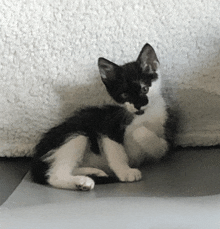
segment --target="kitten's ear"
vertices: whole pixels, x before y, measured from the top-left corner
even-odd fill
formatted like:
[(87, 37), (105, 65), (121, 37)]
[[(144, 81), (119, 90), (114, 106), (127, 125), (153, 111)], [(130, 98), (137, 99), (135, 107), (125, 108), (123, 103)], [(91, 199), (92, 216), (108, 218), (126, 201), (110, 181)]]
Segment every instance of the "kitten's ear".
[(139, 64), (143, 72), (152, 73), (156, 72), (159, 66), (159, 62), (158, 60), (155, 52), (151, 45), (147, 44), (145, 44), (140, 53), (137, 59), (137, 61)]
[(120, 67), (112, 62), (107, 60), (108, 59), (103, 58), (99, 58), (98, 61), (98, 65), (100, 74), (103, 81), (105, 83), (109, 81), (111, 81), (115, 80), (117, 73), (118, 72)]

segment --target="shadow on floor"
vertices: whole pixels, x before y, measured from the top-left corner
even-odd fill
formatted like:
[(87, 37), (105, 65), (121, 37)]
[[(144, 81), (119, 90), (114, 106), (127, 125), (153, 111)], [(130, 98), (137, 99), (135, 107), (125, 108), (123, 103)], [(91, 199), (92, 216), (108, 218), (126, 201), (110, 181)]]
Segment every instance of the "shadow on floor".
[(97, 190), (102, 189), (102, 192), (96, 192), (96, 197), (109, 196), (143, 196), (172, 197), (189, 197), (204, 196), (220, 194), (220, 147), (213, 147), (211, 148), (195, 148), (179, 149), (168, 159), (156, 164), (150, 163), (144, 168), (142, 170), (143, 174), (143, 178), (140, 182), (123, 184), (125, 183), (109, 184), (106, 185), (106, 190), (103, 190), (99, 185), (95, 186)]

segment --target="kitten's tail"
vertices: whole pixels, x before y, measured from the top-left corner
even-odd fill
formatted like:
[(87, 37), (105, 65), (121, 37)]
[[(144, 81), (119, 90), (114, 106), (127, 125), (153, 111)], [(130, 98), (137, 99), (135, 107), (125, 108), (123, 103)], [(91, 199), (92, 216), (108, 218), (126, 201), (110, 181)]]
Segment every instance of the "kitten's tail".
[(32, 164), (30, 172), (31, 172), (31, 177), (34, 182), (40, 184), (48, 184), (47, 179), (48, 179), (47, 175), (46, 175), (49, 168), (49, 165), (46, 163), (36, 158), (33, 158), (32, 160)]

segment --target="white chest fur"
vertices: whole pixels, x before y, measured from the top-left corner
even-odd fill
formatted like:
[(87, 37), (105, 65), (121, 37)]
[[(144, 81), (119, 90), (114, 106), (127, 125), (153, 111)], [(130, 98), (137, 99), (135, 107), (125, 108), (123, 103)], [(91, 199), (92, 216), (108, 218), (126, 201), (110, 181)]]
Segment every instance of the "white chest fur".
[(143, 115), (137, 115), (132, 122), (126, 129), (125, 133), (124, 144), (126, 151), (129, 157), (131, 166), (137, 166), (141, 164), (145, 159), (150, 157), (155, 158), (159, 158), (164, 155), (168, 148), (167, 142), (164, 139), (164, 125), (166, 121), (167, 117), (166, 106), (165, 102), (161, 95), (159, 90), (160, 82), (157, 82), (155, 86), (151, 92), (149, 92), (149, 102), (147, 106)]

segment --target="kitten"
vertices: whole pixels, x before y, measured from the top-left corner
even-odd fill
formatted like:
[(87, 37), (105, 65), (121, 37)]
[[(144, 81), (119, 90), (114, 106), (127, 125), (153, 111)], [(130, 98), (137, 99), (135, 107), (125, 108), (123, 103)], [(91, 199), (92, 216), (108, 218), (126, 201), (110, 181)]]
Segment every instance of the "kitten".
[(141, 172), (137, 169), (146, 159), (151, 158), (157, 159), (163, 157), (168, 149), (168, 142), (166, 138), (165, 126), (168, 116), (165, 102), (161, 94), (161, 79), (158, 68), (159, 64), (155, 51), (148, 43), (142, 49), (136, 61), (119, 66), (103, 58), (99, 58), (98, 63), (101, 78), (109, 94), (119, 105), (110, 105), (87, 107), (75, 112), (74, 115), (61, 124), (53, 128), (46, 133), (35, 148), (31, 172), (33, 180), (38, 183), (52, 185), (52, 187), (76, 190), (90, 190), (94, 188), (95, 182), (89, 176), (104, 177), (116, 177), (119, 181), (126, 182), (130, 182), (139, 181), (142, 177)]

